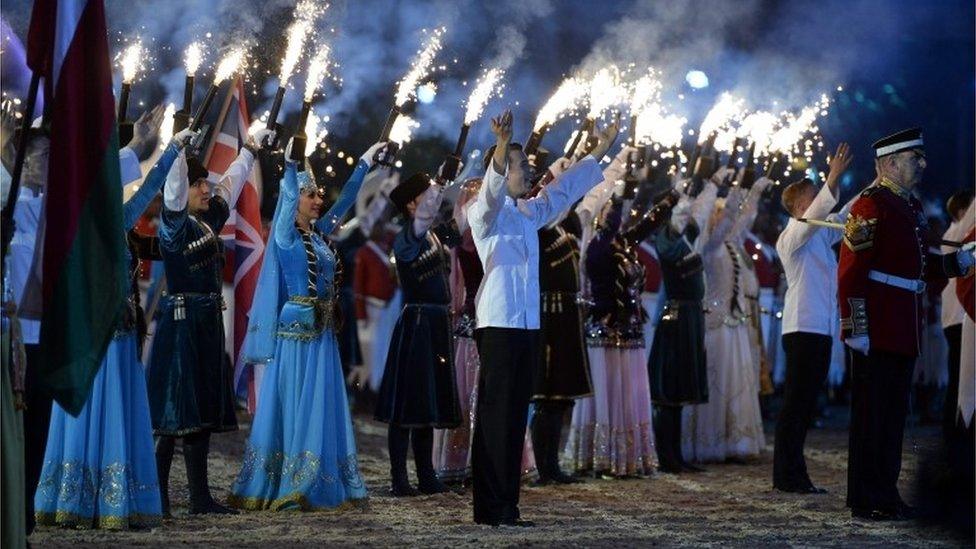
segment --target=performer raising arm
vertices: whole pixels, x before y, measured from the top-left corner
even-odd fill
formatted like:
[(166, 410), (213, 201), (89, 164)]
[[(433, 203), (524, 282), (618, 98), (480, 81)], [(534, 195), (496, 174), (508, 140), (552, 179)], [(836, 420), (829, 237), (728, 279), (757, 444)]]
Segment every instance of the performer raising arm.
[(474, 241), (485, 270), (485, 276), (477, 297), (477, 342), (482, 363), (480, 370), (475, 430), (472, 447), (474, 522), (485, 524), (532, 525), (519, 519), (518, 505), (521, 455), (529, 402), (540, 344), (540, 304), (538, 231), (603, 179), (596, 158), (602, 158), (617, 135), (616, 123), (597, 133), (598, 143), (592, 153), (543, 188), (537, 196), (527, 199), (521, 198), (530, 190), (528, 161), (519, 144), (512, 143), (512, 113), (506, 112), (490, 122), (496, 142), (487, 155), (492, 159), (480, 191), (467, 211)]

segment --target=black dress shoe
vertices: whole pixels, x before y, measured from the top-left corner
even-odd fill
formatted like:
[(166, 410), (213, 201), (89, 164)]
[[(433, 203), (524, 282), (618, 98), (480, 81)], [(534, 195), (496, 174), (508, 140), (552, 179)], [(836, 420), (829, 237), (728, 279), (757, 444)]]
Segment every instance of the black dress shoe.
[(390, 491), (390, 495), (394, 497), (414, 497), (421, 494), (408, 483), (395, 483), (391, 485)]
[(811, 484), (804, 485), (773, 486), (775, 489), (783, 492), (801, 494), (824, 494), (828, 493), (826, 489), (819, 488)]
[(503, 521), (499, 524), (503, 526), (520, 527), (534, 527), (535, 525), (534, 521), (519, 519), (510, 520)]
[(666, 473), (677, 474), (684, 472), (688, 472), (679, 465), (673, 464), (669, 464), (661, 463), (658, 467), (658, 471)]
[(421, 493), (429, 495), (451, 492), (450, 488), (438, 479), (436, 477), (422, 480), (418, 483), (418, 488)]
[(539, 476), (537, 479), (531, 482), (531, 485), (535, 487), (540, 487), (547, 486), (553, 484), (553, 480), (547, 477)]
[(896, 511), (877, 509), (852, 509), (851, 514), (853, 518), (874, 521), (897, 521), (908, 520), (902, 514)]
[(565, 473), (560, 470), (556, 470), (551, 476), (551, 481), (557, 484), (575, 484), (583, 482), (582, 480), (571, 475)]

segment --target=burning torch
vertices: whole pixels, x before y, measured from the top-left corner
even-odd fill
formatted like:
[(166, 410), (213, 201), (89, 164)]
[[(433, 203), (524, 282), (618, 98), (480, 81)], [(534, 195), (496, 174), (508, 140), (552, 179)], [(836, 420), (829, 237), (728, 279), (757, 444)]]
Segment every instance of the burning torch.
[(207, 112), (219, 88), (219, 85), (226, 79), (235, 74), (243, 62), (246, 51), (242, 48), (235, 48), (228, 53), (220, 62), (215, 73), (214, 81), (208, 90), (203, 102), (194, 114), (190, 129), (194, 131), (198, 131)]
[[(282, 60), (279, 76), (279, 85), (276, 91), (272, 105), (268, 115), (266, 129), (276, 129), (277, 120), (285, 92), (287, 84), (302, 53), (304, 45), (308, 35), (311, 30), (315, 15), (312, 9), (312, 2), (301, 2), (296, 8), (296, 18), (289, 28), (287, 34), (287, 44), (284, 56)], [(300, 125), (301, 132), (304, 125)], [(272, 144), (261, 144), (267, 146)]]
[(175, 112), (173, 116), (174, 124), (174, 132), (178, 132), (188, 127), (190, 122), (190, 115), (192, 111), (192, 105), (194, 86), (195, 74), (202, 61), (203, 53), (202, 45), (198, 42), (193, 42), (187, 48), (184, 58), (184, 63), (186, 72), (183, 101), (181, 110)]
[(498, 84), (504, 73), (500, 68), (493, 68), (485, 73), (473, 90), (468, 100), (465, 116), (453, 154), (446, 157), (440, 176), (444, 181), (453, 181), (457, 176), (467, 137), (471, 126), (482, 114), (485, 106), (492, 95), (498, 88)]
[(136, 41), (127, 48), (123, 54), (120, 62), (122, 69), (123, 75), (118, 107), (119, 141), (120, 148), (126, 146), (133, 138), (134, 126), (132, 121), (127, 119), (127, 110), (132, 83), (141, 67), (143, 52), (141, 41)]
[(394, 102), (380, 137), (380, 141), (388, 143), (386, 147), (378, 153), (377, 163), (386, 166), (392, 166), (399, 148), (399, 143), (391, 139), (396, 123), (402, 112), (402, 108), (411, 98), (415, 97), (417, 86), (431, 73), (436, 55), (441, 47), (441, 38), (444, 28), (437, 28), (429, 37), (423, 49), (419, 51), (410, 70), (398, 84)]

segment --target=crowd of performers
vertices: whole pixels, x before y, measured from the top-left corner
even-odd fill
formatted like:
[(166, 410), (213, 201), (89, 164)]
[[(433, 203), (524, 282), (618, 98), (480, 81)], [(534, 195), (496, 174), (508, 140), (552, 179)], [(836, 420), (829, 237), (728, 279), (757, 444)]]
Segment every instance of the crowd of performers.
[[(847, 501), (853, 516), (884, 521), (913, 515), (898, 493), (903, 432), (913, 378), (929, 385), (946, 378), (945, 431), (959, 452), (971, 448), (973, 407), (973, 244), (938, 249), (914, 190), (926, 165), (920, 130), (903, 131), (874, 143), (878, 178), (838, 210), (839, 181), (852, 157), (846, 144), (837, 148), (822, 188), (806, 178), (786, 185), (781, 202), (790, 219), (780, 234), (752, 230), (773, 182), (702, 151), (687, 176), (629, 144), (615, 148), (616, 122), (596, 129), (571, 152), (547, 166), (545, 151), (514, 143), (511, 112), (490, 121), (495, 143), (456, 179), (420, 172), (403, 179), (384, 162), (386, 142), (367, 149), (330, 207), (300, 151), (289, 143), (243, 352), (247, 362), (264, 365), (243, 462), (226, 502), (212, 498), (206, 469), (211, 434), (238, 429), (231, 369), (225, 359), (222, 289), (223, 248), (219, 236), (262, 146), (276, 140), (273, 130), (259, 130), (224, 173), (214, 177), (185, 147), (197, 134), (188, 128), (176, 134), (143, 179), (138, 162), (160, 121), (156, 111), (137, 122), (133, 139), (119, 154), (123, 183), (143, 180), (123, 206), (134, 282), (130, 299), (83, 411), (75, 418), (31, 389), (31, 363), (37, 351), (38, 324), (12, 315), (27, 277), (47, 171), (45, 131), (36, 128), (28, 150), (6, 290), (12, 385), (23, 396), (27, 524), (113, 528), (152, 527), (170, 515), (170, 468), (178, 442), (185, 458), (190, 513), (235, 513), (241, 510), (325, 509), (362, 501), (368, 496), (358, 462), (346, 383), (375, 395), (374, 419), (387, 424), (391, 495), (436, 494), (470, 482), (477, 524), (530, 526), (520, 515), (519, 492), (525, 477), (537, 485), (700, 472), (702, 463), (749, 462), (765, 450), (761, 396), (772, 391), (773, 377), (786, 381), (775, 433), (773, 487), (786, 492), (820, 493), (808, 475), (802, 449), (825, 383), (846, 346), (850, 359), (851, 436)], [(139, 304), (139, 260), (161, 261), (168, 286), (157, 308), (145, 370), (140, 357), (147, 322)], [(946, 241), (974, 241), (971, 192), (952, 197)], [(150, 237), (131, 230), (160, 191), (158, 234)], [(407, 456), (411, 447), (417, 479), (408, 478)], [(380, 181), (365, 197), (366, 178)], [(811, 222), (841, 223), (843, 230)]]

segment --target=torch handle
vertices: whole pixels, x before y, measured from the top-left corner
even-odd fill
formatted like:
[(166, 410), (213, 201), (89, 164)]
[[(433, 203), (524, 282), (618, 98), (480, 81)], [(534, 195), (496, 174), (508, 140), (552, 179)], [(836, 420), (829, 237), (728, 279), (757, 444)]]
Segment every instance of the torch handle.
[(776, 151), (770, 159), (765, 172), (765, 177), (770, 178), (773, 174), (776, 166), (780, 161), (781, 157), (781, 153), (777, 152)]
[[(274, 129), (276, 124), (285, 91), (284, 86), (279, 86), (276, 92), (272, 106), (269, 112), (266, 128), (269, 129)], [(299, 127), (304, 129), (304, 123), (301, 123)]]
[(631, 115), (629, 129), (628, 127), (629, 137), (629, 145), (633, 147), (637, 147), (637, 134), (636, 130), (637, 122), (637, 115)]
[(118, 121), (120, 123), (126, 119), (127, 113), (127, 109), (131, 87), (131, 83), (123, 82), (121, 88), (118, 107)]
[(470, 126), (463, 123), (459, 136), (454, 152), (454, 156), (459, 158), (462, 156), (463, 152), (466, 142)]
[(593, 124), (593, 120), (587, 117), (583, 122), (570, 147), (564, 156), (567, 159), (572, 159), (575, 152), (579, 145), (580, 141), (584, 135), (588, 134), (592, 124)]
[(527, 141), (524, 151), (526, 155), (531, 155), (536, 153), (541, 144), (542, 140), (550, 128), (550, 124), (544, 123), (539, 129), (531, 133)]
[(187, 113), (188, 116), (192, 110), (192, 104), (194, 85), (194, 75), (186, 75), (185, 82), (183, 104), (183, 111)]
[(190, 129), (193, 131), (199, 130), (205, 116), (218, 90), (218, 86), (215, 82), (208, 90), (203, 102), (196, 112), (195, 111)]
[(393, 126), (400, 113), (400, 106), (394, 105), (391, 109), (385, 124), (382, 131), (380, 139), (381, 142), (389, 141), (390, 134)]

